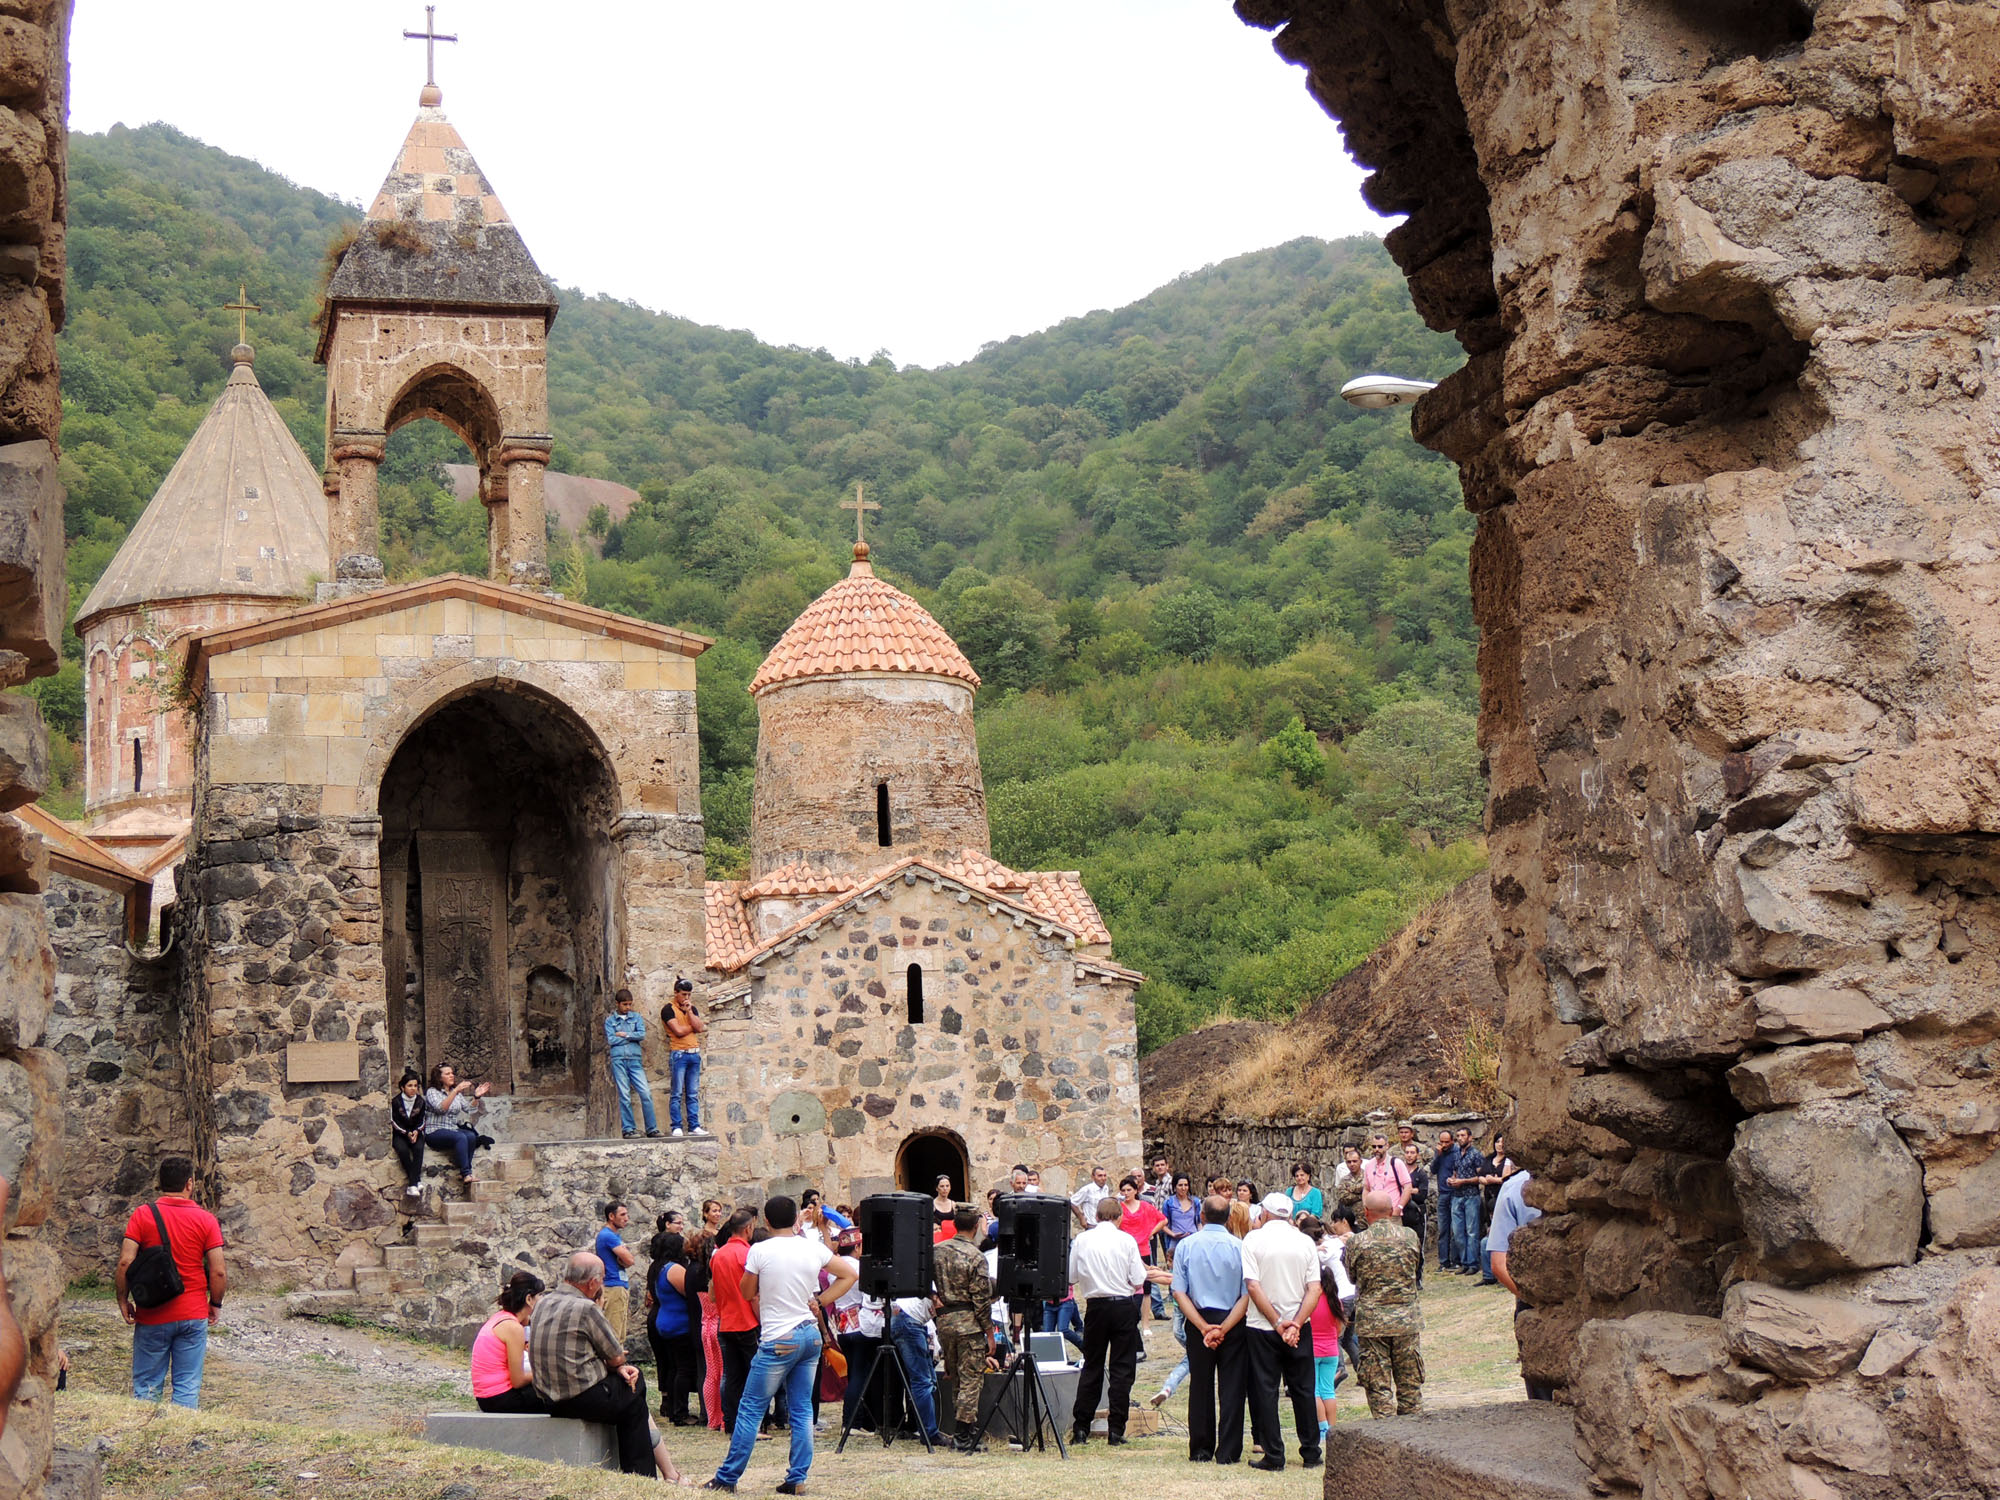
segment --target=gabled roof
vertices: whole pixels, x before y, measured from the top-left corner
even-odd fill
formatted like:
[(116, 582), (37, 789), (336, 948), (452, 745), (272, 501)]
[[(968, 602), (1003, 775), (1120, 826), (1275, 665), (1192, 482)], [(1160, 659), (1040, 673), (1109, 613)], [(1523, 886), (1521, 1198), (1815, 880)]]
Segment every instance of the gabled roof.
[[(749, 904), (763, 897), (821, 893), (797, 888), (810, 883), (793, 875), (798, 866), (775, 871), (757, 881), (708, 882), (704, 889), (706, 968), (719, 973), (733, 973), (832, 920), (863, 896), (901, 878), (910, 883), (920, 879), (959, 890), (1012, 914), (1019, 924), (1035, 923), (1045, 935), (1061, 935), (1073, 948), (1109, 944), (1110, 934), (1076, 872), (1016, 873), (976, 851), (965, 850), (959, 859), (941, 862), (914, 856), (891, 863), (857, 880), (828, 876), (824, 888), (830, 899), (770, 938), (756, 937)], [(1102, 957), (1079, 956), (1078, 965), (1138, 983), (1143, 977)]]
[[(387, 177), (370, 205), (359, 236), (345, 252), (327, 285), (327, 303), (398, 303), (539, 310), (551, 321), (558, 305), (555, 289), (539, 268), (464, 141), (439, 108), (427, 103), (421, 109)], [(317, 357), (324, 360), (333, 322), (328, 318)]]
[(204, 686), (208, 660), (227, 652), (331, 626), (387, 614), (444, 599), (458, 599), (616, 639), (695, 657), (714, 643), (709, 638), (537, 593), (528, 592), (461, 574), (448, 574), (374, 590), (245, 625), (218, 627), (188, 637), (188, 691), (198, 694)]
[(236, 346), (234, 367), (221, 393), (76, 615), (79, 629), (97, 616), (177, 600), (212, 598), (305, 599), (313, 576), (330, 573), (325, 500), (319, 475), (255, 379), (249, 346)]
[(817, 598), (781, 636), (748, 686), (753, 695), (790, 682), (854, 674), (905, 673), (953, 678), (977, 689), (981, 679), (950, 635), (917, 601), (874, 575), (865, 543), (857, 543), (851, 573)]
[(78, 829), (33, 803), (16, 809), (13, 814), (45, 841), (51, 867), (60, 873), (125, 897), (125, 938), (129, 943), (143, 940), (150, 911), (152, 876), (131, 867)]

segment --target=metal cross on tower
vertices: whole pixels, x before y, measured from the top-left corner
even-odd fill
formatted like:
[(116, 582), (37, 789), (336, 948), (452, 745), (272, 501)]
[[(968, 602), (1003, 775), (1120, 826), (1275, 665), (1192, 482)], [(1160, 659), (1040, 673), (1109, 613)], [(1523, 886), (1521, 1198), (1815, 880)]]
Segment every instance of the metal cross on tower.
[(261, 306), (247, 302), (247, 285), (240, 283), (238, 299), (234, 302), (223, 305), (223, 310), (235, 312), (239, 319), (239, 344), (247, 344), (247, 317), (249, 313), (261, 311)]
[(857, 545), (865, 542), (863, 531), (864, 511), (879, 511), (881, 507), (879, 502), (866, 501), (863, 497), (863, 483), (857, 482), (854, 500), (839, 502), (839, 508), (851, 509), (855, 512), (857, 526), (856, 537)]
[(435, 5), (426, 5), (426, 27), (422, 32), (405, 30), (402, 34), (405, 39), (421, 39), (426, 41), (426, 85), (435, 86), (434, 67), (434, 45), (439, 41), (455, 43), (458, 39), (455, 34), (441, 34), (435, 32)]

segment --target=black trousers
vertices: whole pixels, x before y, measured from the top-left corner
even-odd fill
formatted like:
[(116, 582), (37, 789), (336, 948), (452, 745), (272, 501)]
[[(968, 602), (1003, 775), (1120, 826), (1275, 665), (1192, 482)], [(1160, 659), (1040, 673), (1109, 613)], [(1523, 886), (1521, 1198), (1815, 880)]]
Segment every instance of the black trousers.
[(578, 1396), (549, 1404), (550, 1415), (613, 1425), (616, 1430), (621, 1472), (657, 1478), (657, 1471), (652, 1449), (651, 1425), (643, 1373), (631, 1387), (615, 1372)]
[(839, 1347), (848, 1360), (847, 1384), (844, 1398), (843, 1427), (874, 1431), (880, 1429), (882, 1422), (882, 1401), (877, 1379), (877, 1357), (883, 1343), (883, 1338), (850, 1332), (838, 1335)]
[(739, 1403), (756, 1350), (759, 1335), (756, 1329), (740, 1331), (720, 1330), (718, 1336), (723, 1368), (719, 1392), (725, 1433), (733, 1433)]
[(1314, 1362), (1310, 1329), (1303, 1331), (1298, 1346), (1288, 1346), (1278, 1332), (1249, 1328), (1249, 1409), (1252, 1438), (1263, 1450), (1265, 1464), (1281, 1469), (1285, 1462), (1284, 1442), (1279, 1420), (1279, 1393), (1281, 1380), (1290, 1398), (1303, 1461), (1311, 1461), (1320, 1457)]
[[(1225, 1335), (1219, 1347), (1210, 1350), (1191, 1324), (1188, 1328), (1189, 1408), (1190, 1459), (1233, 1465), (1242, 1461), (1248, 1378), (1246, 1328), (1241, 1321)], [(1201, 1308), (1202, 1320), (1217, 1326), (1228, 1316), (1229, 1309)]]
[(487, 1413), (516, 1414), (536, 1414), (549, 1412), (549, 1404), (531, 1384), (512, 1389), (500, 1395), (476, 1398), (479, 1411)]
[(1086, 1303), (1084, 1325), (1084, 1357), (1072, 1419), (1072, 1431), (1088, 1434), (1102, 1390), (1105, 1398), (1110, 1436), (1124, 1437), (1138, 1354), (1141, 1347), (1139, 1300), (1138, 1296), (1093, 1298)]
[(421, 1140), (413, 1142), (401, 1131), (392, 1132), (392, 1145), (410, 1186), (420, 1186), (424, 1162), (424, 1147)]
[(648, 1332), (656, 1362), (656, 1379), (660, 1396), (660, 1414), (675, 1425), (687, 1425), (693, 1420), (689, 1411), (690, 1396), (697, 1388), (697, 1364), (698, 1339), (692, 1335), (662, 1336), (649, 1325)]

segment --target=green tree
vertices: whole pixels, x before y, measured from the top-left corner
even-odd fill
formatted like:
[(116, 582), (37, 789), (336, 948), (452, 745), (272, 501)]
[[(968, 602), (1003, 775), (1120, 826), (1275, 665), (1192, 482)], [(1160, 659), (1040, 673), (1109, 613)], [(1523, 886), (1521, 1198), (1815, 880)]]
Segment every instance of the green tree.
[(1260, 744), (1260, 755), (1267, 769), (1274, 774), (1288, 774), (1295, 784), (1302, 787), (1318, 786), (1325, 777), (1327, 766), (1326, 757), (1317, 740), (1295, 715), (1276, 735)]
[(1472, 716), (1435, 699), (1419, 698), (1386, 705), (1349, 744), (1350, 760), (1360, 774), (1361, 786), (1354, 799), (1356, 812), (1369, 820), (1423, 829), (1438, 838), (1469, 836), (1480, 827), (1486, 791), (1476, 741), (1476, 724)]

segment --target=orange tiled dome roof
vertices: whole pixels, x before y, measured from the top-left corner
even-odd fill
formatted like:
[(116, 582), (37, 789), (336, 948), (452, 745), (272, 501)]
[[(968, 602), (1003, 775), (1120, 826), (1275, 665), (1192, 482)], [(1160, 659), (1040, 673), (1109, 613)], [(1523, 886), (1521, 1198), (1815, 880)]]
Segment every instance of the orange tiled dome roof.
[(954, 640), (916, 600), (876, 577), (860, 543), (850, 574), (816, 599), (782, 635), (748, 686), (753, 695), (783, 683), (855, 673), (900, 672), (954, 678), (976, 688), (981, 680)]

